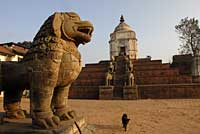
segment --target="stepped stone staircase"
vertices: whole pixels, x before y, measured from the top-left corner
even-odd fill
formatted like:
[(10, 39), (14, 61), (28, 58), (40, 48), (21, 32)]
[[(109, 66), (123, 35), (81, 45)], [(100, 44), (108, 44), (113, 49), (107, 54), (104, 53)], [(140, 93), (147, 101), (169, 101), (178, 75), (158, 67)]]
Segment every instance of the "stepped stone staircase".
[(172, 67), (169, 63), (165, 63), (163, 64), (161, 60), (141, 59), (140, 59), (133, 61), (134, 63), (135, 77), (136, 83), (138, 87), (138, 91), (139, 97), (143, 99), (150, 98), (200, 98), (200, 83), (196, 83), (193, 81), (193, 77), (190, 75), (188, 75), (188, 70), (184, 71), (186, 72), (185, 74), (183, 70), (180, 72), (179, 68), (176, 67)]
[[(160, 60), (152, 60), (149, 58), (142, 59), (132, 60), (133, 65), (133, 69), (136, 87), (137, 87), (137, 98), (141, 99), (152, 98), (164, 99), (171, 98), (200, 98), (200, 82), (195, 80), (190, 74), (190, 68), (188, 68), (190, 64), (184, 65), (186, 64), (176, 65), (177, 64), (164, 63)], [(72, 84), (70, 92), (70, 98), (83, 99), (99, 99), (99, 86), (105, 85), (105, 75), (108, 70), (109, 64), (110, 61), (101, 61), (96, 64), (86, 64), (76, 81)], [(113, 82), (113, 94), (109, 99), (123, 99), (124, 93), (123, 87), (124, 87), (126, 79), (125, 78), (125, 56), (117, 56), (115, 62), (115, 70)]]
[(82, 68), (82, 70), (79, 76), (76, 81), (72, 84), (71, 89), (69, 93), (70, 98), (83, 99), (98, 99), (99, 97), (99, 86), (101, 85), (105, 85), (105, 73), (108, 71), (109, 61), (102, 61), (97, 64), (86, 64), (86, 66)]
[(125, 62), (125, 57), (121, 56), (117, 58), (116, 61), (116, 65), (114, 66), (116, 66), (115, 70), (114, 79), (114, 84), (112, 85), (115, 85), (114, 89), (113, 94), (115, 98), (123, 98), (123, 89), (122, 91), (125, 81), (125, 75), (126, 71), (125, 73), (126, 66), (125, 64), (126, 60)]

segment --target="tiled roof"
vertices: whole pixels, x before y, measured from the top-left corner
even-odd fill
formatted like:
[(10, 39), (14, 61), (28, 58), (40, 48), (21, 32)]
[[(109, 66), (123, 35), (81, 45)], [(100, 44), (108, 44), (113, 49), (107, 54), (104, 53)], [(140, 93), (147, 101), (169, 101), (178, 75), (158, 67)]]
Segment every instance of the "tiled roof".
[(0, 54), (3, 55), (8, 56), (6, 55), (10, 56), (14, 56), (15, 55), (12, 51), (11, 49), (10, 51), (10, 49), (3, 46), (0, 46)]
[(13, 44), (12, 49), (14, 52), (15, 54), (15, 52), (19, 54), (23, 55), (27, 53), (28, 49), (18, 46), (14, 45)]
[(22, 56), (27, 53), (28, 49), (21, 46), (18, 46), (18, 44), (11, 42), (10, 43), (6, 43), (0, 44), (0, 54), (3, 55), (7, 55), (11, 56), (18, 55), (22, 55)]

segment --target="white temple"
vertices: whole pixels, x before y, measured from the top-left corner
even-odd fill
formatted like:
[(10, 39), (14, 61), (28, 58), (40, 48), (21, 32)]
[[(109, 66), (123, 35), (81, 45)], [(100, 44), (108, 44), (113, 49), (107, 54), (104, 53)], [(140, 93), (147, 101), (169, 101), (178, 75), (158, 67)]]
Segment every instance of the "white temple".
[(129, 56), (130, 59), (136, 59), (138, 55), (137, 43), (136, 34), (129, 25), (124, 22), (124, 20), (123, 16), (121, 16), (119, 25), (115, 28), (114, 32), (110, 34), (110, 42), (109, 40), (110, 48), (110, 58), (121, 55), (125, 55)]

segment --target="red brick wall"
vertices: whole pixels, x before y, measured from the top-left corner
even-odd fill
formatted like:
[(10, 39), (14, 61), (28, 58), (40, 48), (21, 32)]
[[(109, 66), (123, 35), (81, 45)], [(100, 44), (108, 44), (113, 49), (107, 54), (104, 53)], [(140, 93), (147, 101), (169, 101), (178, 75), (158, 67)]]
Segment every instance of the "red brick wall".
[(183, 84), (181, 85), (155, 85), (147, 86), (149, 85), (143, 86), (138, 86), (139, 97), (142, 99), (149, 99), (147, 98), (156, 99), (161, 99), (178, 98), (200, 98), (200, 84)]
[(72, 99), (98, 99), (99, 97), (99, 88), (96, 86), (75, 86), (77, 87), (73, 87), (73, 89), (69, 91), (69, 98)]
[[(167, 63), (163, 64), (161, 60), (141, 59), (133, 60), (136, 85), (138, 86), (139, 97), (143, 99), (150, 98), (158, 99), (159, 98), (163, 99), (172, 98), (200, 98), (200, 84), (197, 84), (200, 82), (200, 78), (194, 78), (186, 73), (184, 75), (184, 70), (180, 69), (186, 68), (183, 63), (185, 61), (180, 61), (179, 57), (175, 57), (174, 61), (174, 65)], [(87, 99), (98, 99), (99, 95), (99, 86), (105, 85), (105, 73), (107, 72), (109, 63), (108, 61), (102, 61), (95, 64), (86, 64), (76, 81), (72, 85), (70, 92), (70, 98)], [(190, 59), (187, 59), (186, 63), (189, 63)], [(119, 82), (114, 84), (118, 84), (121, 82)], [(118, 86), (114, 85), (116, 87)]]

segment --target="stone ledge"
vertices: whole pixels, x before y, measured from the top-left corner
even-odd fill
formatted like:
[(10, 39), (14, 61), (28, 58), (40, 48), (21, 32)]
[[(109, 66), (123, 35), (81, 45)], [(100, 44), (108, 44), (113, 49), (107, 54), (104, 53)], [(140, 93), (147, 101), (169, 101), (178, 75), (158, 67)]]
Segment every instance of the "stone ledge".
[(0, 125), (0, 134), (36, 134), (79, 134), (78, 126), (81, 130), (81, 134), (95, 134), (95, 128), (92, 126), (87, 124), (84, 118), (82, 117), (78, 117), (75, 119), (76, 121), (78, 128), (74, 122), (74, 120), (62, 121), (61, 123), (61, 127), (57, 129), (46, 130), (38, 129), (33, 129), (31, 125), (31, 118), (22, 119), (18, 120), (12, 119), (4, 118), (4, 123)]

